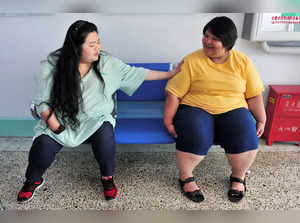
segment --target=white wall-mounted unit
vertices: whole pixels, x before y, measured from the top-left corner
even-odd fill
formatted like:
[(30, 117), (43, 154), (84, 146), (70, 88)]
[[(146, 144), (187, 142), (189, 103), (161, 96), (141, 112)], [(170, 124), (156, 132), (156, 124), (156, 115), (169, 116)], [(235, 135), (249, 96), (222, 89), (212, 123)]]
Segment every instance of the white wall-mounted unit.
[(282, 13), (246, 13), (244, 19), (244, 23), (243, 28), (242, 37), (248, 40), (255, 41), (300, 41), (300, 16), (296, 12), (294, 16), (285, 15)]
[[(244, 19), (242, 38), (252, 41), (257, 41), (261, 42), (263, 48), (266, 52), (287, 53), (294, 53), (299, 54), (300, 52), (299, 41), (300, 43), (300, 13), (246, 13)], [(285, 42), (289, 42), (289, 44), (285, 44)]]

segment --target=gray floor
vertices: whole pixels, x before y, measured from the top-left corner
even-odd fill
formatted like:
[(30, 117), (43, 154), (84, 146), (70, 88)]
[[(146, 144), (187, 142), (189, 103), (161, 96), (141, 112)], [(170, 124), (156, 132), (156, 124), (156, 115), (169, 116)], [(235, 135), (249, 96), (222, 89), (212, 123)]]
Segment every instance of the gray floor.
[(28, 151), (31, 144), (31, 138), (23, 138), (1, 137), (0, 142), (0, 161), (1, 177), (0, 181), (1, 199), (0, 208), (9, 210), (20, 209), (46, 209), (56, 210), (67, 209), (72, 210), (76, 209), (87, 210), (296, 210), (300, 210), (300, 147), (291, 143), (276, 143), (272, 146), (266, 146), (264, 140), (260, 140), (260, 151), (247, 179), (247, 196), (240, 203), (234, 204), (228, 201), (226, 193), (229, 187), (228, 178), (231, 172), (225, 156), (221, 148), (214, 146), (205, 159), (197, 168), (194, 174), (201, 189), (205, 196), (205, 201), (199, 204), (193, 203), (181, 195), (177, 181), (178, 169), (177, 171), (174, 149), (174, 145), (118, 145), (118, 152), (116, 158), (116, 172), (115, 177), (119, 190), (119, 196), (115, 201), (107, 202), (103, 198), (102, 188), (99, 178), (99, 171), (88, 144), (75, 149), (66, 148), (58, 154), (56, 160), (45, 175), (46, 183), (36, 194), (33, 200), (24, 204), (16, 204), (17, 191), (21, 188), (27, 163)]

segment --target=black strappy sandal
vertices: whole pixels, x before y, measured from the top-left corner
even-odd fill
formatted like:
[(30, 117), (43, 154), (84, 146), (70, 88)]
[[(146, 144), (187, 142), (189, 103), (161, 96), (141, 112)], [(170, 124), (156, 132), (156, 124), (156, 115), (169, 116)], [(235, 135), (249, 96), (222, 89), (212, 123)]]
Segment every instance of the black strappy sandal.
[(230, 184), (232, 188), (232, 183), (235, 182), (242, 183), (244, 186), (244, 191), (242, 191), (231, 189), (228, 191), (228, 197), (231, 202), (236, 202), (234, 203), (241, 201), (245, 195), (246, 193), (246, 179), (242, 180), (242, 179), (230, 176)]
[(202, 193), (199, 189), (191, 192), (185, 192), (184, 190), (184, 186), (187, 182), (188, 183), (195, 181), (194, 177), (190, 177), (188, 178), (183, 181), (180, 178), (179, 181), (181, 189), (182, 192), (184, 196), (185, 196), (189, 199), (195, 202), (199, 203), (203, 201), (204, 199), (204, 197)]

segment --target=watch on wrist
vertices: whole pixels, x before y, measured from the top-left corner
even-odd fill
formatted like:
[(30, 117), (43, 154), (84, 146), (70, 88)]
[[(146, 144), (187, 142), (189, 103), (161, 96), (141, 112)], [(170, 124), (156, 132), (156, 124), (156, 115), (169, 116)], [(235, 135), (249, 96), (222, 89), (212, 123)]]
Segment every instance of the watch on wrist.
[(56, 134), (57, 134), (57, 135), (64, 131), (65, 129), (66, 128), (62, 125), (61, 125), (54, 131), (52, 132)]

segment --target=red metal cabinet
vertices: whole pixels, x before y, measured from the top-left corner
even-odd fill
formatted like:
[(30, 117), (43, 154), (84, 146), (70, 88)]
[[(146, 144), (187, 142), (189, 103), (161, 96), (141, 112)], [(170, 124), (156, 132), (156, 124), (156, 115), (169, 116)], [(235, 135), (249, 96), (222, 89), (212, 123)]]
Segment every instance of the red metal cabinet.
[(269, 93), (266, 112), (267, 114), (267, 119), (265, 129), (264, 136), (267, 140), (267, 145), (272, 145), (274, 141), (297, 141), (299, 146), (300, 140), (300, 85), (269, 85)]

